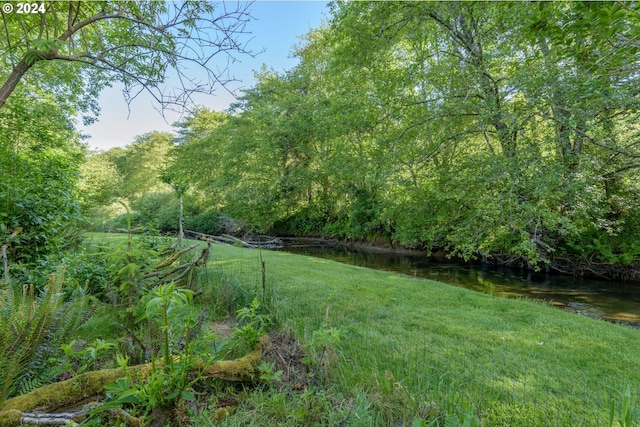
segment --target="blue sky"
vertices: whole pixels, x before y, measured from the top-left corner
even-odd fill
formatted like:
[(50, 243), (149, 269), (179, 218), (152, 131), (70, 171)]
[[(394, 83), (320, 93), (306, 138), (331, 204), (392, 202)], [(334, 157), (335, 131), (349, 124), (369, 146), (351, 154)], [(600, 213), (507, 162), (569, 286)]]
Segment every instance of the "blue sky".
[[(300, 42), (298, 36), (305, 35), (311, 28), (317, 28), (328, 15), (327, 1), (256, 1), (251, 7), (254, 20), (246, 26), (253, 36), (248, 48), (256, 52), (265, 51), (255, 58), (243, 57), (231, 67), (230, 73), (242, 82), (236, 84), (234, 88), (254, 86), (253, 72), (261, 69), (263, 64), (277, 71), (289, 70), (297, 64), (297, 59), (290, 57), (294, 46)], [(150, 97), (142, 95), (132, 102), (130, 113), (121, 92), (121, 86), (115, 86), (102, 92), (100, 99), (101, 112), (99, 121), (89, 126), (80, 126), (80, 131), (90, 136), (87, 142), (91, 149), (106, 150), (113, 147), (125, 146), (132, 142), (136, 136), (153, 130), (172, 131), (171, 124), (179, 119), (179, 115), (169, 112), (164, 117), (155, 109)], [(202, 97), (199, 102), (207, 108), (220, 111), (225, 110), (235, 99), (223, 88), (218, 88), (213, 96)]]

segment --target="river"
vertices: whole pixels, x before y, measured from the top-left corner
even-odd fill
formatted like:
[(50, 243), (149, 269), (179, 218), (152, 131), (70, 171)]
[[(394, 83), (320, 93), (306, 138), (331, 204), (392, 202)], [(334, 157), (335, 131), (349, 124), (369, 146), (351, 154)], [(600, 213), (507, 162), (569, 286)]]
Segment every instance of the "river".
[(526, 272), (505, 268), (461, 262), (444, 262), (428, 259), (423, 255), (401, 254), (386, 252), (358, 250), (350, 248), (323, 246), (293, 246), (285, 245), (284, 251), (305, 255), (330, 259), (344, 263), (420, 277), (470, 289), (492, 295), (504, 297), (524, 297), (541, 300), (560, 308), (586, 316), (600, 318), (613, 322), (626, 324), (640, 329), (640, 283), (632, 284), (552, 274)]

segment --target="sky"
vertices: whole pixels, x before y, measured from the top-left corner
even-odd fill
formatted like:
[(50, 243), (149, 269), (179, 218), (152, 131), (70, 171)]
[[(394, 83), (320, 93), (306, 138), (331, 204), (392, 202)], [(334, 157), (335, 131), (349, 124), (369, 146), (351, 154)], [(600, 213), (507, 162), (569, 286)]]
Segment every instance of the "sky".
[[(327, 2), (311, 0), (303, 1), (257, 1), (253, 2), (251, 7), (254, 20), (247, 24), (246, 30), (252, 33), (248, 48), (255, 52), (265, 51), (254, 58), (248, 56), (240, 57), (238, 62), (231, 65), (230, 74), (242, 81), (233, 85), (233, 89), (253, 87), (254, 83), (254, 71), (259, 71), (264, 64), (270, 69), (280, 72), (292, 69), (297, 63), (297, 59), (292, 58), (293, 47), (301, 42), (299, 38), (311, 29), (319, 27), (328, 14)], [(136, 136), (152, 131), (173, 131), (172, 124), (181, 118), (177, 113), (169, 112), (165, 113), (165, 117), (159, 112), (149, 96), (141, 95), (133, 101), (129, 110), (122, 94), (122, 86), (114, 84), (112, 88), (105, 89), (101, 94), (99, 101), (101, 112), (97, 122), (87, 126), (80, 125), (79, 130), (89, 137), (86, 141), (91, 150), (107, 150), (114, 147), (123, 147), (133, 142)], [(223, 111), (235, 100), (224, 88), (218, 87), (214, 95), (200, 97), (198, 102), (203, 106), (212, 110)]]

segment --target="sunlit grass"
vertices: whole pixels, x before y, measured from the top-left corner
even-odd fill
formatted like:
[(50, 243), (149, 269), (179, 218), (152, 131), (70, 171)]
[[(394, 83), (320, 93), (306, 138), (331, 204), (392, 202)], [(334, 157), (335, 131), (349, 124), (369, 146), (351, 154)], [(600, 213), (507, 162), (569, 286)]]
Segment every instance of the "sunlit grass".
[[(435, 282), (335, 263), (331, 261), (283, 253), (262, 251), (267, 268), (267, 278), (277, 294), (279, 314), (303, 339), (322, 326), (327, 312), (330, 325), (343, 331), (344, 338), (339, 349), (340, 358), (332, 379), (340, 392), (346, 395), (364, 392), (382, 413), (381, 423), (409, 422), (416, 416), (440, 416), (447, 413), (473, 411), (488, 425), (607, 425), (610, 400), (619, 401), (619, 393), (630, 383), (637, 397), (640, 384), (640, 331), (564, 312), (536, 301), (495, 297)], [(212, 252), (211, 269), (234, 271), (247, 286), (254, 286), (259, 280), (258, 251), (216, 246)]]

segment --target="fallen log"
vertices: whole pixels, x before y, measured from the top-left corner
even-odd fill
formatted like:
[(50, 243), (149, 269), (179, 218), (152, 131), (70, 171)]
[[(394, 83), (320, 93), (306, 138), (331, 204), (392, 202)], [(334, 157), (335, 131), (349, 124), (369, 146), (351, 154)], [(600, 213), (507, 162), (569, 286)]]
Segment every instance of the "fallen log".
[[(38, 388), (27, 394), (9, 399), (0, 408), (0, 427), (13, 427), (25, 424), (27, 419), (34, 420), (33, 413), (37, 412), (40, 418), (56, 418), (61, 422), (64, 417), (50, 412), (63, 408), (70, 407), (91, 397), (103, 395), (105, 386), (114, 383), (117, 379), (127, 375), (136, 375), (142, 380), (152, 373), (154, 367), (152, 363), (130, 366), (125, 370), (118, 368), (98, 370), (84, 373), (70, 379)], [(194, 372), (198, 372), (202, 378), (214, 378), (226, 381), (243, 382), (254, 381), (259, 378), (258, 364), (269, 343), (268, 336), (262, 336), (253, 351), (238, 359), (217, 361), (210, 365), (203, 359), (198, 359), (192, 366)], [(159, 360), (155, 365), (155, 369), (161, 369), (163, 365)], [(73, 419), (67, 419), (66, 423), (72, 423)]]
[(281, 240), (277, 238), (269, 238), (265, 241), (259, 240), (244, 240), (227, 234), (223, 234), (219, 236), (205, 234), (189, 230), (184, 230), (185, 234), (195, 238), (199, 240), (203, 240), (208, 242), (232, 246), (240, 246), (246, 248), (256, 248), (275, 249), (283, 247)]

